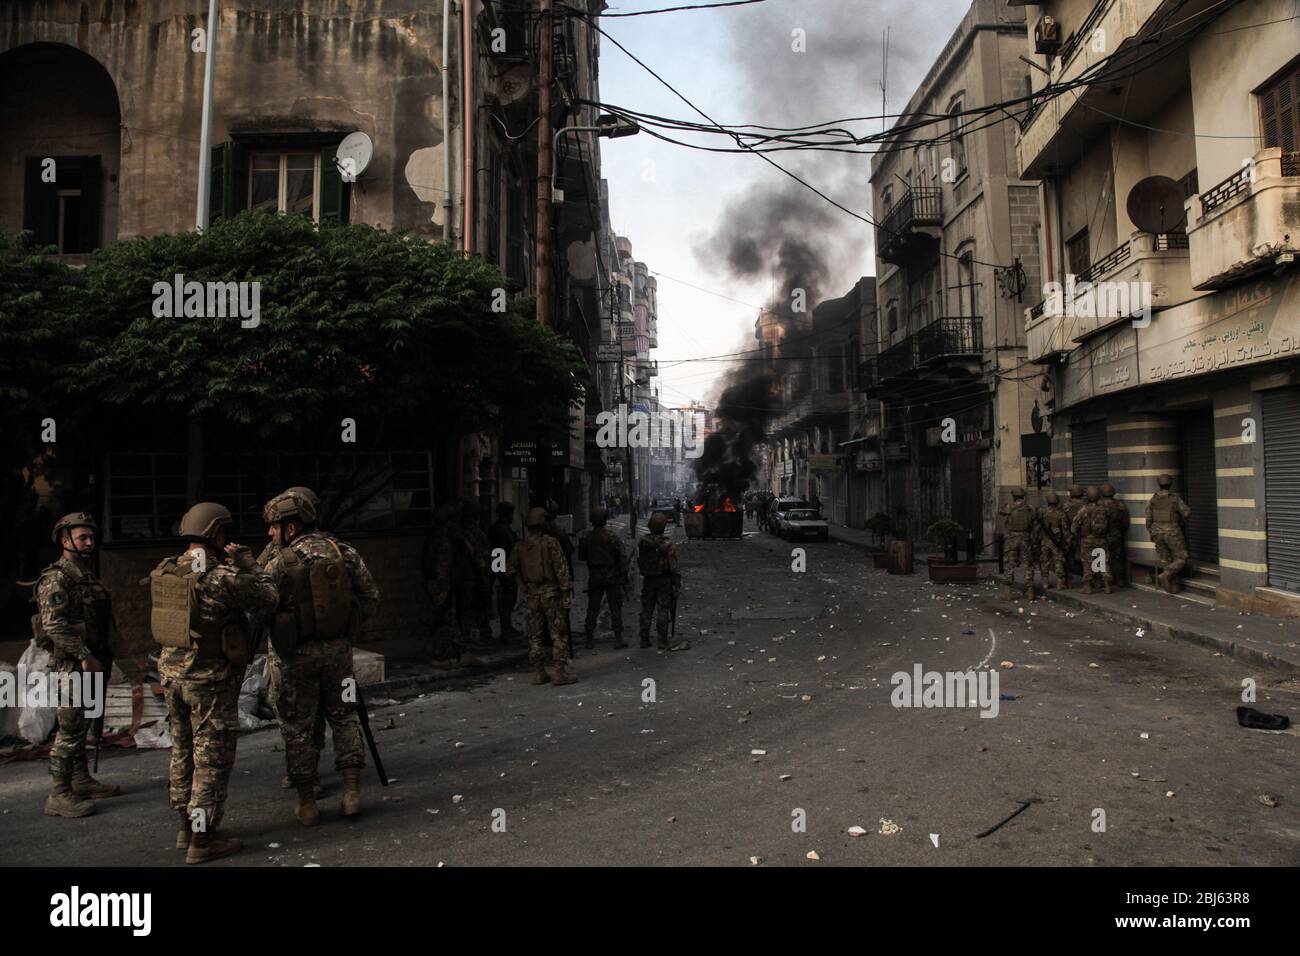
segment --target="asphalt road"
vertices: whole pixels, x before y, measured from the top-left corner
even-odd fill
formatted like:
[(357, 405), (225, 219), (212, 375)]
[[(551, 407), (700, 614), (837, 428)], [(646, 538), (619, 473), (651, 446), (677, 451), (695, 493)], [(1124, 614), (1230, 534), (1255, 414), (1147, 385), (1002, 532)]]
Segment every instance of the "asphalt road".
[[(393, 783), (383, 791), (367, 768), (364, 815), (350, 822), (338, 816), (339, 775), (327, 769), (322, 825), (309, 831), (295, 822), (291, 792), (278, 789), (284, 762), (278, 734), (271, 729), (242, 737), (224, 829), (248, 844), (242, 855), (210, 865), (498, 865), (766, 865), (1296, 865), (1300, 860), (1297, 736), (1241, 730), (1234, 719), (1244, 677), (1258, 681), (1260, 709), (1300, 718), (1300, 683), (1052, 603), (999, 603), (992, 586), (949, 587), (872, 570), (862, 551), (837, 543), (806, 545), (806, 571), (792, 571), (792, 545), (755, 533), (739, 541), (684, 542), (676, 530), (686, 578), (678, 629), (694, 646), (673, 655), (635, 647), (637, 607), (625, 611), (632, 648), (613, 652), (603, 632), (596, 653), (578, 653), (579, 684), (533, 687), (523, 673), (499, 675), (470, 686), (374, 708), (372, 721)], [(0, 767), (0, 863), (46, 865), (156, 865), (182, 862), (166, 800), (166, 752), (110, 752), (99, 775), (129, 789), (82, 821), (44, 818), (47, 765), (33, 761)], [(918, 665), (928, 672), (996, 667), (1003, 696), (995, 718), (970, 708), (895, 708), (890, 675)], [(976, 837), (1021, 807), (1030, 806), (988, 837)]]

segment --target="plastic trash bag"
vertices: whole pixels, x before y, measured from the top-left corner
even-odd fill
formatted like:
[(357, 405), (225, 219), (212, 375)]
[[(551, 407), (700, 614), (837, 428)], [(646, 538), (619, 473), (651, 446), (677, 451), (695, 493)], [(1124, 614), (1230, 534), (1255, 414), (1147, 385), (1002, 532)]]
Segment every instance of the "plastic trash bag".
[[(50, 736), (57, 722), (57, 708), (20, 707), (18, 717), (18, 734), (30, 743), (38, 745), (44, 743)], [(33, 674), (43, 674), (50, 669), (51, 656), (49, 652), (38, 647), (33, 638), (21, 657), (18, 666), (20, 671), (25, 671), (29, 682)]]

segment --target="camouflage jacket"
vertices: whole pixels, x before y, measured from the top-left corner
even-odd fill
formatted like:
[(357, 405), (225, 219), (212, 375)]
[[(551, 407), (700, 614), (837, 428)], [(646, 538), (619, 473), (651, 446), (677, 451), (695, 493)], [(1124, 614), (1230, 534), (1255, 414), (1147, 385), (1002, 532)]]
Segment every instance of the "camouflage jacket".
[(659, 578), (670, 578), (675, 586), (679, 584), (681, 577), (676, 546), (666, 535), (650, 533), (638, 542), (638, 549), (652, 549), (658, 553), (660, 565), (667, 569), (657, 575), (646, 574), (641, 558), (638, 552), (638, 564), (642, 567), (643, 581)]
[[(1149, 500), (1145, 510), (1145, 519), (1148, 525), (1155, 524), (1162, 524), (1178, 526), (1185, 526), (1191, 514), (1191, 509), (1178, 493), (1159, 491)], [(1174, 520), (1170, 522), (1159, 522), (1154, 517), (1154, 505), (1161, 496), (1169, 497)]]
[[(245, 625), (244, 614), (263, 615), (275, 609), (278, 599), (278, 592), (272, 575), (262, 568), (240, 569), (227, 559), (208, 567), (195, 583), (198, 622), (225, 625), (235, 622)], [(159, 671), (165, 680), (186, 680), (199, 683), (219, 683), (229, 679), (231, 672), (229, 661), (224, 656), (202, 657), (196, 648), (162, 647), (159, 654)], [(193, 551), (188, 551), (175, 559), (179, 568), (188, 570), (193, 560)]]
[[(288, 546), (306, 566), (318, 560), (335, 558), (335, 546), (342, 557), (348, 573), (356, 609), (353, 626), (357, 628), (372, 616), (379, 602), (380, 594), (371, 574), (358, 552), (349, 544), (316, 529), (300, 534)], [(287, 586), (288, 573), (284, 566), (281, 553), (277, 552), (265, 569), (272, 577), (278, 592), (278, 611), (296, 611), (296, 598), (291, 587)]]
[(1058, 545), (1063, 545), (1069, 534), (1069, 518), (1065, 510), (1058, 506), (1044, 505), (1038, 512), (1037, 528), (1040, 537), (1045, 537)]
[(1127, 507), (1120, 501), (1113, 497), (1103, 497), (1099, 503), (1106, 509), (1112, 520), (1111, 533), (1114, 536), (1122, 535), (1130, 526), (1131, 518)]
[[(1082, 540), (1086, 538), (1107, 537), (1110, 533), (1110, 529), (1114, 520), (1111, 513), (1101, 502), (1087, 502), (1076, 514), (1072, 522), (1071, 529), (1076, 540)], [(1103, 522), (1106, 527), (1105, 531), (1096, 530)]]
[(546, 524), (546, 533), (555, 538), (560, 547), (566, 563), (571, 578), (573, 574), (573, 564), (574, 546), (568, 533), (553, 521)]
[(1065, 525), (1067, 533), (1072, 537), (1075, 537), (1074, 526), (1074, 522), (1077, 515), (1087, 503), (1086, 498), (1077, 498), (1071, 497), (1066, 500), (1062, 506), (1065, 516)]
[(57, 660), (83, 660), (94, 652), (89, 645), (111, 647), (117, 633), (108, 592), (89, 569), (65, 554), (54, 564), (44, 570), (36, 585), (35, 598), (38, 608), (39, 632)]
[(606, 527), (602, 526), (593, 529), (585, 534), (579, 541), (579, 555), (588, 564), (591, 580), (604, 582), (611, 581), (621, 582), (626, 580), (628, 575), (628, 559), (623, 544), (615, 533)]
[(542, 531), (529, 534), (515, 546), (511, 553), (507, 569), (509, 574), (518, 576), (520, 582), (528, 592), (537, 592), (550, 589), (566, 592), (572, 590), (572, 579), (566, 559), (560, 544), (551, 534)]

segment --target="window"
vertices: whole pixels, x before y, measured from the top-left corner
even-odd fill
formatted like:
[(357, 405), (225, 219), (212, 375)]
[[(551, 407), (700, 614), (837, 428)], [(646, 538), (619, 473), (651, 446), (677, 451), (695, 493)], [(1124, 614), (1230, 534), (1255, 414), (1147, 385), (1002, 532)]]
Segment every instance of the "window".
[(886, 186), (881, 193), (881, 201), (884, 213), (888, 213), (892, 208), (893, 203), (892, 194), (892, 186)]
[(89, 253), (99, 248), (101, 162), (99, 155), (52, 157), (53, 165), (48, 164), (47, 157), (28, 156), (25, 162), (23, 229), (32, 231), (40, 244), (55, 246), (60, 254)]
[(887, 327), (888, 331), (891, 335), (897, 331), (898, 327), (898, 309), (896, 301), (887, 304)]
[(1283, 152), (1283, 175), (1300, 175), (1300, 115), (1300, 60), (1296, 60), (1257, 92), (1264, 148), (1280, 148)]
[(956, 291), (958, 300), (958, 316), (965, 317), (975, 316), (977, 312), (976, 307), (976, 286), (974, 276), (974, 268), (973, 249), (967, 248), (960, 253), (957, 262), (958, 287)]
[(1199, 193), (1198, 176), (1198, 171), (1194, 168), (1178, 181), (1185, 200)]
[(1091, 264), (1089, 238), (1088, 230), (1086, 226), (1067, 241), (1067, 264), (1069, 273), (1077, 277), (1085, 273)]
[(956, 175), (959, 176), (967, 170), (967, 159), (963, 128), (964, 119), (961, 115), (963, 108), (962, 102), (958, 99), (950, 107), (949, 133), (952, 151), (951, 155), (956, 167)]
[(261, 153), (251, 156), (248, 208), (254, 211), (276, 212), (318, 219), (317, 164), (320, 156), (313, 153)]

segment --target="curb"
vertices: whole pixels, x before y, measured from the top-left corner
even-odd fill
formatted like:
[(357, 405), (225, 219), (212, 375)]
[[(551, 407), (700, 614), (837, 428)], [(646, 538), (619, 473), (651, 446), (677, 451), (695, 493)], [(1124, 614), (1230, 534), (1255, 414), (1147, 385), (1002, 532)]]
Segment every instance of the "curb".
[(528, 662), (528, 650), (521, 650), (515, 653), (498, 657), (481, 665), (444, 671), (430, 671), (426, 674), (396, 678), (364, 686), (362, 690), (368, 696), (396, 696), (439, 689), (450, 682), (509, 671), (519, 667)]
[(1091, 611), (1113, 619), (1138, 626), (1153, 634), (1200, 646), (1250, 664), (1283, 670), (1294, 673), (1300, 671), (1300, 666), (1294, 661), (1278, 655), (1225, 638), (1192, 630), (1135, 612), (1124, 611), (1094, 604), (1066, 592), (1053, 590), (1044, 592), (1041, 596), (1061, 604), (1078, 609)]

